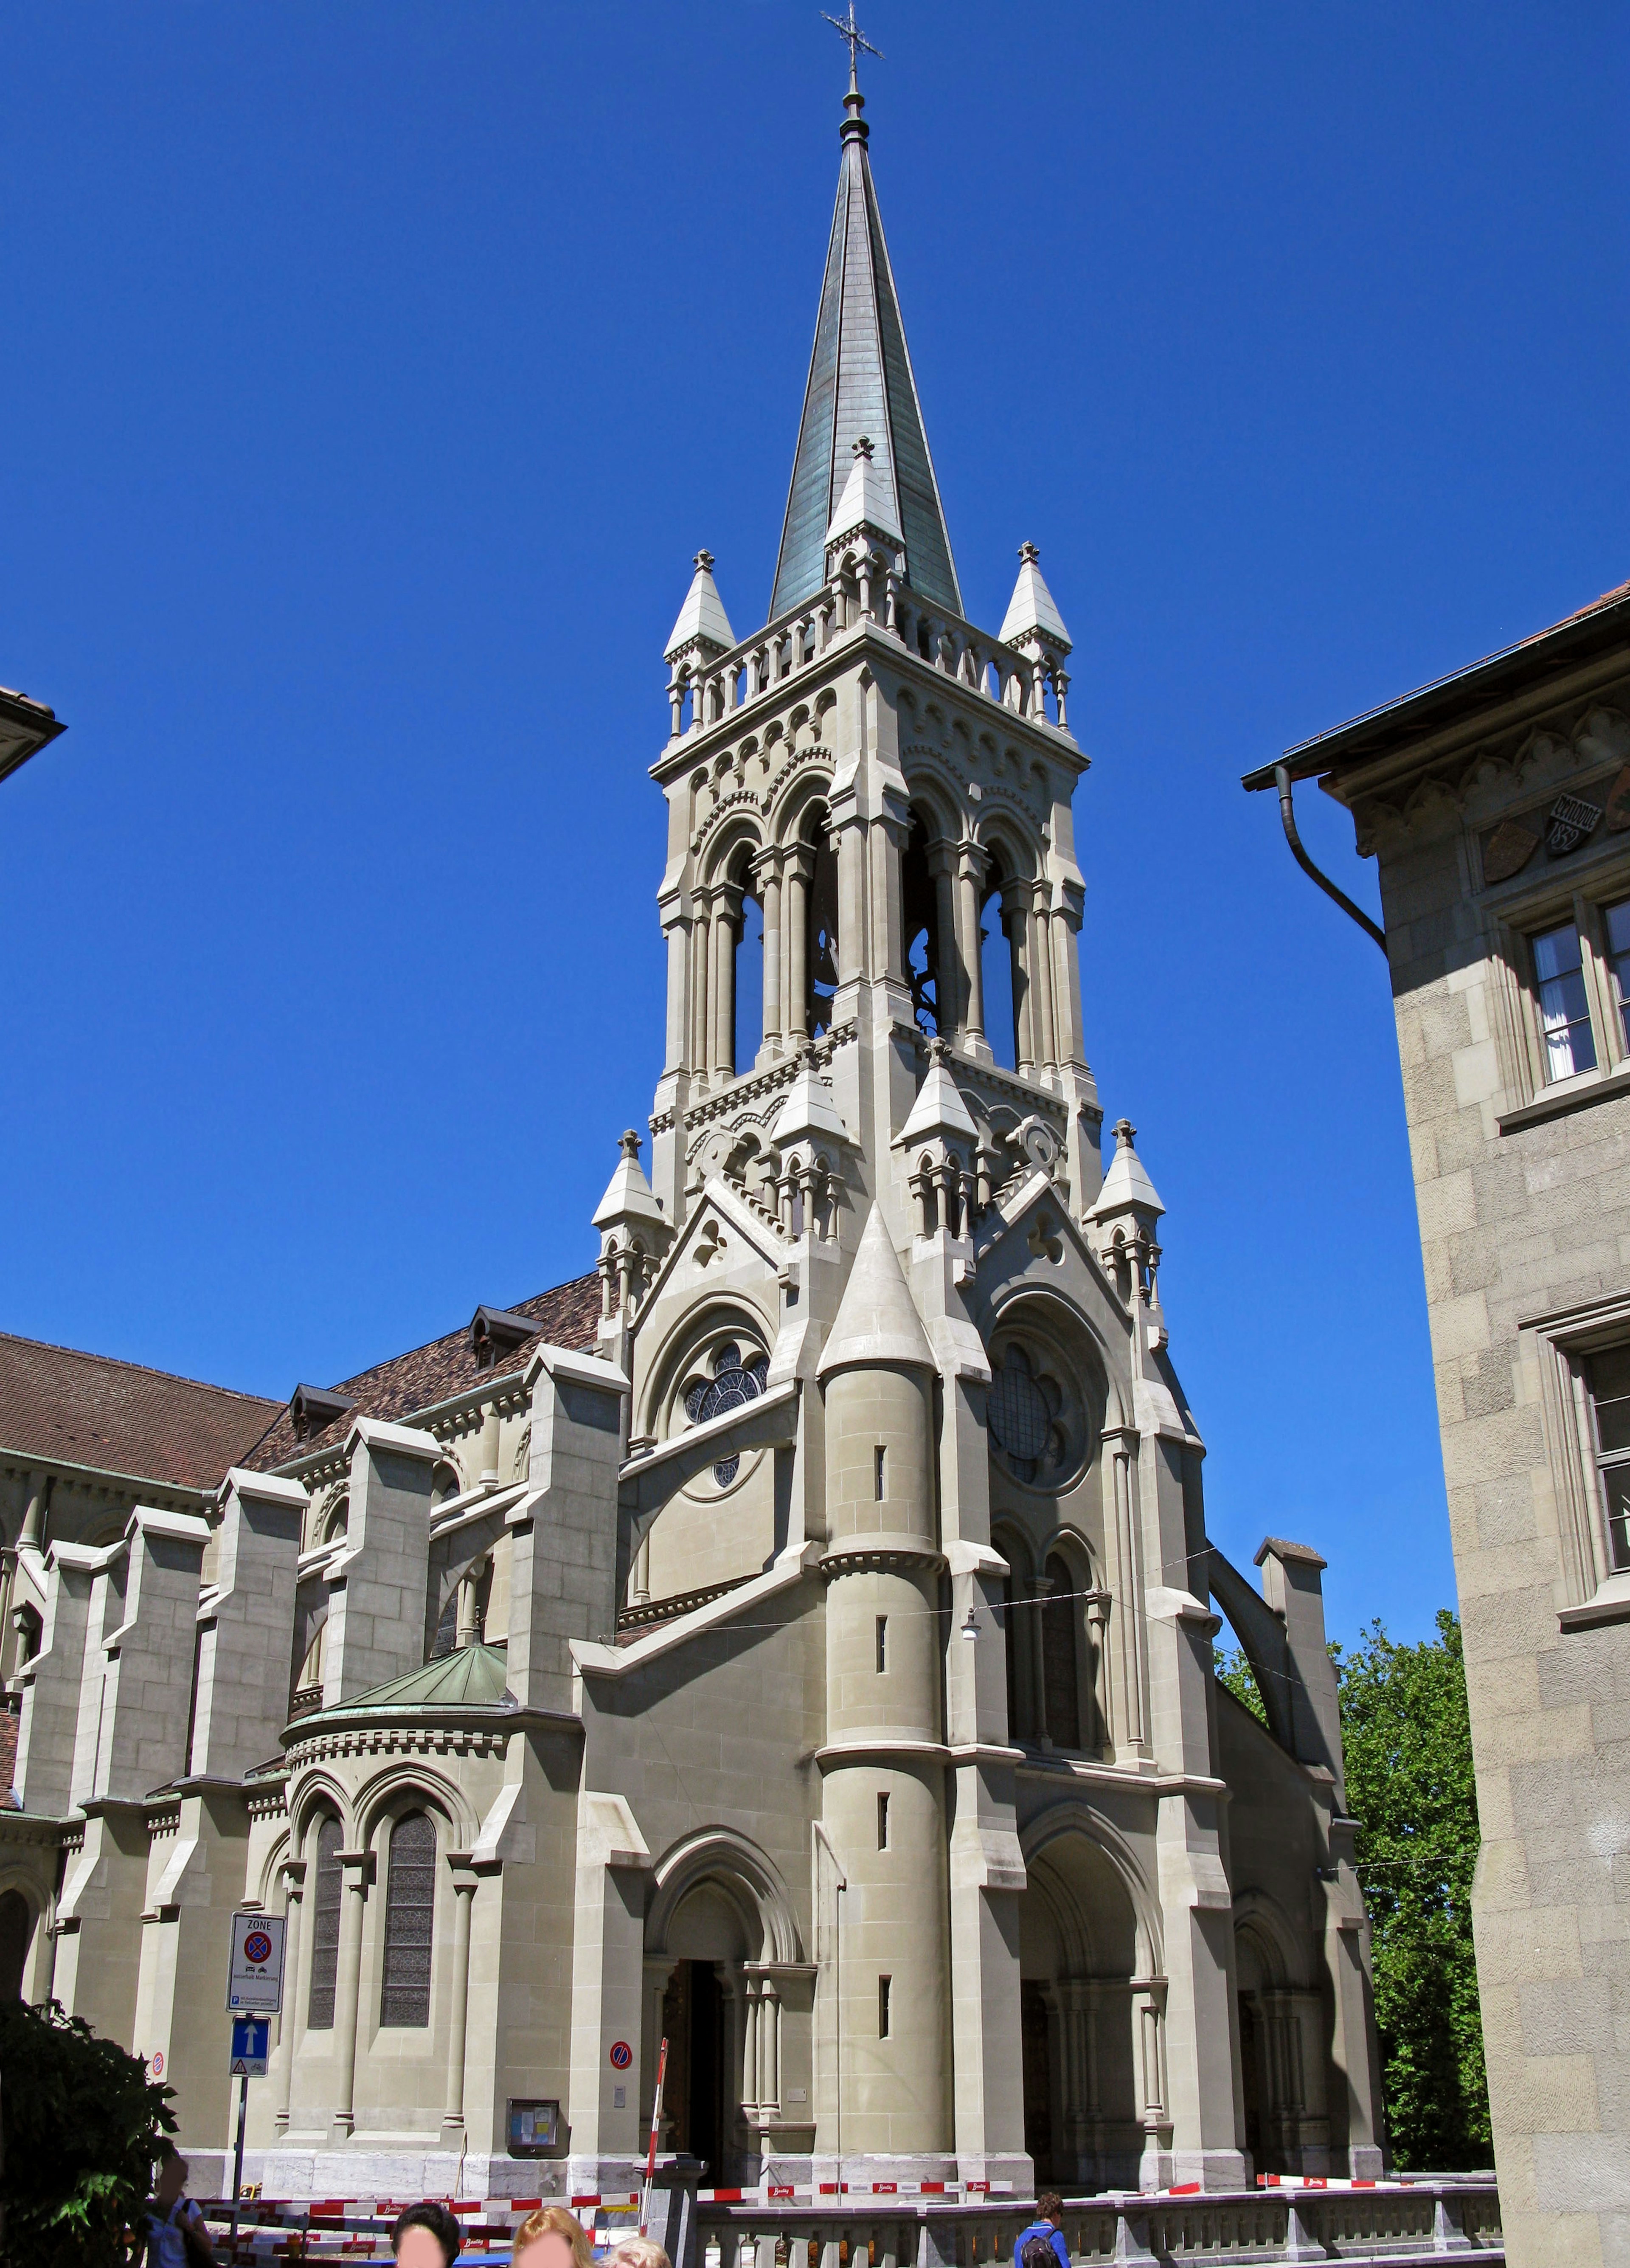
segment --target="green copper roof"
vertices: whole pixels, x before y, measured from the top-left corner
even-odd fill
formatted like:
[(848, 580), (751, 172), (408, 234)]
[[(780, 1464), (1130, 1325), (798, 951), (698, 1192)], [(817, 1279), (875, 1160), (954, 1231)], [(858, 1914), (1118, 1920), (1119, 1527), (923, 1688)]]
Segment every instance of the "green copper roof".
[(506, 1686), (507, 1660), (503, 1651), (476, 1643), (430, 1661), (421, 1668), (296, 1720), (290, 1732), (303, 1740), (317, 1726), (341, 1718), (389, 1717), (424, 1708), (517, 1710), (519, 1705)]
[(846, 100), (840, 180), (818, 323), (771, 606), (772, 618), (814, 596), (824, 585), (826, 534), (853, 466), (855, 440), (865, 435), (874, 443), (873, 462), (905, 540), (907, 581), (919, 596), (959, 615), (963, 609), (867, 155), (862, 99), (853, 89)]

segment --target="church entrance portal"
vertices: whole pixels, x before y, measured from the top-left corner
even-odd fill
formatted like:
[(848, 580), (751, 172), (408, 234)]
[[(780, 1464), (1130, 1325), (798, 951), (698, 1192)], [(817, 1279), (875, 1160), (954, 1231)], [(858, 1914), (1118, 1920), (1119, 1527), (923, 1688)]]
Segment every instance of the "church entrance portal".
[(670, 2044), (664, 2109), (671, 2123), (668, 2146), (699, 2159), (715, 2182), (723, 2178), (727, 2132), (725, 1997), (714, 1962), (687, 1958), (677, 1962), (664, 1999), (664, 2030)]
[(1022, 2067), (1025, 2147), (1035, 2161), (1037, 2179), (1076, 2192), (1137, 2185), (1144, 2139), (1138, 2096), (1133, 1981), (1137, 1972), (1137, 1931), (1129, 1896), (1113, 1867), (1088, 1834), (1071, 1832), (1047, 1842), (1029, 1865), (1030, 1886), (1020, 1901)]

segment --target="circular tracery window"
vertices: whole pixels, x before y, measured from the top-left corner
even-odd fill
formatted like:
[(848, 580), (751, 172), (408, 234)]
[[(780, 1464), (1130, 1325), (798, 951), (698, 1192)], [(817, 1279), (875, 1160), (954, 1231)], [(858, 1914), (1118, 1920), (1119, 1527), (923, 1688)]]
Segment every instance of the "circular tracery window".
[(1059, 1489), (1073, 1476), (1085, 1447), (1085, 1429), (1077, 1396), (1069, 1389), (1046, 1357), (1024, 1346), (1011, 1344), (995, 1356), (987, 1414), (992, 1443), (1006, 1469), (1021, 1483), (1042, 1488)]
[[(751, 1350), (745, 1359), (738, 1342), (726, 1339), (713, 1351), (709, 1366), (711, 1374), (694, 1377), (686, 1384), (682, 1398), (687, 1415), (693, 1425), (703, 1424), (743, 1405), (764, 1392), (768, 1366), (767, 1355)], [(734, 1481), (740, 1465), (738, 1455), (717, 1462), (713, 1469), (716, 1484), (723, 1489)]]

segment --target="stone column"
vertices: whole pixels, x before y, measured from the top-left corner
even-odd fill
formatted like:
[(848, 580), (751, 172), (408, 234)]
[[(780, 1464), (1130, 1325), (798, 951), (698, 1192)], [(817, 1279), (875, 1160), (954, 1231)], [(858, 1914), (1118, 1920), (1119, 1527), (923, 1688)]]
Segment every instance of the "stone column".
[(455, 1629), (455, 1650), (461, 1650), (475, 1643), (480, 1636), (479, 1612), (479, 1587), (487, 1562), (481, 1559), (472, 1564), (459, 1580)]
[(713, 895), (711, 914), (710, 1025), (713, 1031), (709, 1065), (715, 1079), (728, 1079), (734, 1071), (735, 1012), (734, 958), (736, 927), (740, 909), (740, 892), (722, 885)]
[(685, 1066), (687, 1056), (687, 1020), (689, 1007), (687, 977), (689, 932), (687, 924), (677, 917), (671, 903), (664, 903), (661, 918), (667, 945), (667, 1005), (664, 1076), (674, 1074)]
[(763, 1041), (767, 1048), (778, 1050), (782, 1033), (782, 884), (780, 851), (772, 847), (760, 853), (754, 870), (760, 887), (763, 913), (763, 975), (762, 979)]
[(1051, 888), (1044, 878), (1033, 883), (1030, 926), (1032, 989), (1034, 1008), (1036, 1048), (1040, 1066), (1055, 1071), (1059, 1061), (1055, 1036), (1052, 978), (1051, 924), (1047, 902)]
[(694, 911), (689, 931), (689, 948), (692, 973), (689, 1056), (692, 1068), (701, 1078), (707, 1075), (710, 1050), (709, 1014), (709, 974), (712, 954), (711, 922), (707, 895), (699, 891), (694, 895)]
[(741, 2094), (742, 2108), (750, 2120), (759, 2106), (762, 2007), (760, 1981), (756, 1974), (748, 1970), (740, 1978), (739, 1990), (745, 2003)]
[(279, 2024), (277, 2093), (275, 2134), (280, 2139), (289, 2127), (297, 2030), (300, 2029), (301, 2000), (300, 1982), (301, 1925), (305, 1862), (300, 1859), (285, 1860), (282, 1868), (286, 1891), (286, 1926), (284, 1959), (284, 2004)]
[(338, 1853), (343, 1878), (343, 1899), (337, 1962), (334, 2030), (338, 2065), (334, 2107), (329, 2138), (329, 2146), (340, 2146), (349, 2141), (354, 2129), (355, 2070), (357, 2039), (363, 1930), (372, 1855), (367, 1850)]
[(1119, 1597), (1117, 1672), (1112, 1689), (1116, 1707), (1113, 1737), (1118, 1754), (1141, 1748), (1147, 1739), (1143, 1697), (1145, 1643), (1141, 1560), (1134, 1530), (1133, 1464), (1138, 1444), (1137, 1433), (1129, 1430), (1105, 1438), (1112, 1453)]
[(957, 852), (954, 845), (940, 839), (928, 845), (927, 864), (935, 886), (936, 942), (936, 974), (938, 1031), (949, 1042), (962, 1032), (965, 990), (957, 921)]
[(42, 1550), (44, 1533), (53, 1485), (53, 1480), (43, 1472), (36, 1471), (28, 1475), (26, 1509), (18, 1544), (18, 1549)]
[(1054, 1587), (1051, 1580), (1044, 1576), (1026, 1579), (1029, 1602), (1027, 1608), (1031, 1707), (1035, 1741), (1046, 1749), (1053, 1745), (1047, 1721), (1045, 1662), (1046, 1632), (1045, 1604)]
[(1085, 1602), (1088, 1660), (1083, 1668), (1086, 1702), (1083, 1743), (1089, 1753), (1101, 1753), (1105, 1742), (1107, 1715), (1108, 1624), (1111, 1600), (1106, 1593), (1091, 1594)]
[(783, 1029), (795, 1051), (798, 1042), (809, 1036), (811, 1027), (808, 957), (809, 934), (809, 892), (813, 875), (814, 852), (811, 845), (800, 843), (789, 847), (784, 859), (787, 985), (782, 1011)]
[(758, 2096), (761, 2113), (767, 2117), (778, 2117), (780, 2110), (780, 2066), (779, 2049), (780, 2005), (776, 1981), (767, 1974), (761, 1977), (760, 1997), (760, 2020)]
[(472, 1908), (477, 1881), (468, 1852), (449, 1853), (455, 1897), (453, 1957), (446, 2094), (439, 2147), (444, 2150), (461, 2148), (465, 2140), (464, 2103)]
[(1142, 2190), (1164, 2187), (1170, 2158), (1171, 2119), (1166, 2102), (1164, 2024), (1167, 1986), (1165, 1978), (1134, 1979), (1133, 1999), (1140, 2121), (1146, 2136), (1139, 2178)]
[(963, 1024), (965, 1038), (976, 1043), (985, 1041), (981, 950), (980, 893), (988, 861), (982, 849), (972, 840), (966, 840), (957, 846), (957, 884), (961, 946), (966, 990)]
[(1016, 1068), (1022, 1076), (1031, 1076), (1035, 1069), (1036, 1051), (1029, 964), (1030, 884), (1016, 880), (1004, 887), (1002, 896), (1002, 924), (1010, 945), (1014, 1016)]

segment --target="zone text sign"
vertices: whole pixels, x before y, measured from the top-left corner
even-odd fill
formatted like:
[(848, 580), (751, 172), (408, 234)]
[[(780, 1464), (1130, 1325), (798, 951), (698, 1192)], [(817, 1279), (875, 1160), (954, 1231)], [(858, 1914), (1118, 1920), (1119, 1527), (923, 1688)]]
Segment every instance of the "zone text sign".
[(239, 1911), (232, 1916), (227, 2003), (228, 2013), (281, 2014), (286, 1922), (282, 1916)]

